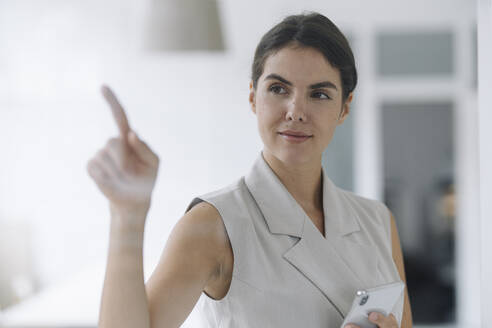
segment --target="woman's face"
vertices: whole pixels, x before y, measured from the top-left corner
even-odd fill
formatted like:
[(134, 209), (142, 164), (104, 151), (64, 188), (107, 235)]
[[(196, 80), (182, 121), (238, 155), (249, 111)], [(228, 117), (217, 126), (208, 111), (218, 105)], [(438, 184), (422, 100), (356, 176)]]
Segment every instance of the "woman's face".
[[(250, 85), (250, 102), (252, 110), (257, 116), (259, 132), (264, 144), (263, 155), (274, 156), (288, 165), (296, 165), (314, 163), (320, 164), (323, 151), (331, 141), (336, 127), (344, 121), (349, 112), (349, 105), (352, 99), (352, 93), (342, 107), (342, 98), (341, 81), (339, 70), (333, 67), (318, 50), (311, 48), (299, 48), (288, 46), (269, 56), (264, 63), (263, 74), (259, 77), (256, 90)], [(301, 139), (292, 139), (281, 133), (287, 130), (301, 132), (309, 137)]]

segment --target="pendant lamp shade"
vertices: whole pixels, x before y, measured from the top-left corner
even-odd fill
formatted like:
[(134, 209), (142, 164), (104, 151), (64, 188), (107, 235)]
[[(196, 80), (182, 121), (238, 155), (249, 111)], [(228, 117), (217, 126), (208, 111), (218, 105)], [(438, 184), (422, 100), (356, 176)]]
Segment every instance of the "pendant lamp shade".
[(220, 16), (216, 0), (151, 0), (146, 27), (144, 39), (144, 48), (148, 51), (220, 51), (224, 50), (223, 34), (221, 28)]

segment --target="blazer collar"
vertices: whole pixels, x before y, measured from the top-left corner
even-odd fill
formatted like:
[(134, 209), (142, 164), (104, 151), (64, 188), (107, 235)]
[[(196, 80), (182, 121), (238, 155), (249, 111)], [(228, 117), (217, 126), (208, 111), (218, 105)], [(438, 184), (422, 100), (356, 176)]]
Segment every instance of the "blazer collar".
[(378, 269), (378, 251), (375, 246), (358, 244), (343, 236), (360, 230), (359, 218), (351, 205), (351, 201), (345, 192), (335, 186), (323, 170), (322, 174), (323, 182), (323, 203), (325, 230), (325, 239), (304, 211), (281, 182), (260, 154), (252, 169), (245, 178), (245, 182), (261, 211), (267, 224), (269, 231), (273, 234), (284, 234), (299, 237), (298, 241), (283, 253), (283, 258), (296, 268), (310, 281), (316, 286), (338, 311), (342, 317), (346, 316), (350, 308), (355, 293), (358, 288), (368, 288), (382, 283)]
[[(272, 169), (265, 160), (261, 151), (249, 173), (245, 177), (245, 182), (248, 188), (263, 214), (267, 223), (270, 232), (276, 234), (286, 234), (302, 238), (303, 236), (305, 221), (310, 219), (302, 208), (286, 188)], [(323, 204), (325, 231), (329, 230), (341, 236), (360, 230), (357, 213), (352, 209), (342, 190), (339, 190), (329, 178), (322, 167), (323, 199)]]

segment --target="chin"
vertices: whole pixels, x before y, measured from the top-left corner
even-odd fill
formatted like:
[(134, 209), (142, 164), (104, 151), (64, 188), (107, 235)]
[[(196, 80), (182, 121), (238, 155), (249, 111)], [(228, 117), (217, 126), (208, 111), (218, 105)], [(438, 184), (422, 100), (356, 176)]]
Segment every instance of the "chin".
[(297, 150), (293, 149), (278, 149), (273, 151), (273, 155), (281, 161), (287, 165), (292, 166), (296, 166), (305, 164), (311, 162), (313, 159), (313, 154), (306, 149), (305, 151), (298, 149)]

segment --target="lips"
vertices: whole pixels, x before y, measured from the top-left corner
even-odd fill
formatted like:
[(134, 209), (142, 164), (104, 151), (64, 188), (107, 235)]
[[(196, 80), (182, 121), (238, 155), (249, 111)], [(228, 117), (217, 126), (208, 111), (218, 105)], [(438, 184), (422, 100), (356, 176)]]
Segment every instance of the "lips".
[(281, 133), (280, 132), (278, 133), (281, 137), (281, 138), (285, 140), (286, 142), (291, 143), (297, 144), (305, 142), (305, 141), (310, 139), (313, 136), (306, 136), (308, 135), (301, 136), (297, 136)]
[(300, 131), (288, 130), (283, 131), (279, 132), (280, 134), (285, 135), (293, 136), (298, 137), (310, 137), (311, 135), (305, 133)]

